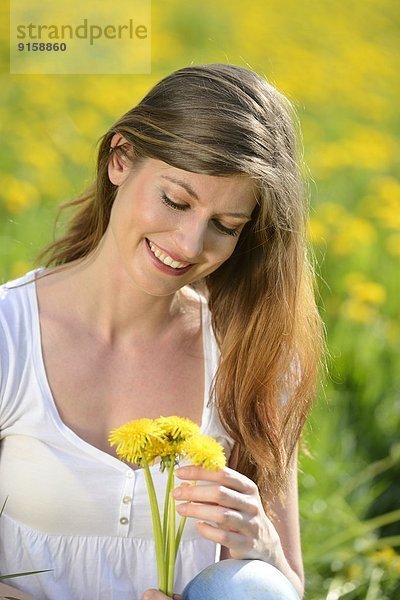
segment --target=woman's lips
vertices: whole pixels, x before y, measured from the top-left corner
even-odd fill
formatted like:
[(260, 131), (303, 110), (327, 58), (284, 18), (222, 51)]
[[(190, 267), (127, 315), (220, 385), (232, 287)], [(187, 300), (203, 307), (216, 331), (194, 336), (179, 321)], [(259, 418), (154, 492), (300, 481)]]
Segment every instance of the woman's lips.
[(151, 258), (154, 264), (161, 270), (166, 273), (180, 276), (190, 270), (194, 263), (189, 263), (177, 260), (168, 254), (160, 248), (155, 244), (146, 238), (146, 245)]

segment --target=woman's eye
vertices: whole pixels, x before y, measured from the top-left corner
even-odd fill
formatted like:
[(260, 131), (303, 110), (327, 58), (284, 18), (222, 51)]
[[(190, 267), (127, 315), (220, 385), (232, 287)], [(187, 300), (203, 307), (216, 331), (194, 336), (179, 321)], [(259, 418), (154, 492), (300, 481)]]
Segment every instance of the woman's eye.
[(169, 207), (175, 210), (183, 211), (187, 209), (187, 205), (185, 204), (179, 204), (170, 199), (163, 191), (161, 194), (161, 199), (164, 204)]
[(216, 220), (213, 221), (215, 228), (216, 226), (217, 230), (224, 234), (236, 237), (237, 236), (239, 235), (239, 228), (229, 228), (223, 225), (220, 221)]
[[(161, 194), (161, 199), (163, 203), (170, 208), (174, 210), (180, 211), (184, 211), (191, 207), (186, 204), (177, 203), (170, 198), (163, 192)], [(236, 237), (238, 236), (240, 232), (239, 228), (229, 228), (223, 225), (219, 220), (213, 219), (213, 223), (215, 228), (222, 234), (231, 236)]]

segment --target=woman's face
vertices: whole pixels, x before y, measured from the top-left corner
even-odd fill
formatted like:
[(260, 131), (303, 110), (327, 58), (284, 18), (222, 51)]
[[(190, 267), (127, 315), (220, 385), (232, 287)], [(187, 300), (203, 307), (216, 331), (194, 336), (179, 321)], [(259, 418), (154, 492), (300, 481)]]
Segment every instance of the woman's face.
[(147, 159), (137, 169), (133, 170), (110, 163), (109, 170), (110, 179), (119, 186), (106, 235), (110, 239), (118, 262), (132, 281), (142, 290), (154, 295), (169, 295), (185, 285), (201, 279), (215, 270), (231, 256), (244, 225), (249, 221), (256, 203), (253, 185), (249, 178), (241, 176), (219, 177), (188, 172), (171, 166), (159, 160)]

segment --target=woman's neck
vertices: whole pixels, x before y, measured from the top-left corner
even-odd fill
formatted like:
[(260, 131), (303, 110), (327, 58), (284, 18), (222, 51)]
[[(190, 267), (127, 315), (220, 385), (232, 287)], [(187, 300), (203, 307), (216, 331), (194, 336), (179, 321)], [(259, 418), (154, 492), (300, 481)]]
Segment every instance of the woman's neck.
[(92, 329), (106, 341), (112, 342), (133, 336), (145, 339), (166, 334), (175, 320), (184, 310), (183, 295), (180, 291), (168, 296), (153, 296), (138, 288), (126, 274), (122, 268), (115, 269), (95, 257), (90, 257), (56, 268), (49, 277), (44, 277), (39, 284), (45, 295), (52, 297), (52, 305), (62, 308), (74, 318), (81, 320), (83, 325)]

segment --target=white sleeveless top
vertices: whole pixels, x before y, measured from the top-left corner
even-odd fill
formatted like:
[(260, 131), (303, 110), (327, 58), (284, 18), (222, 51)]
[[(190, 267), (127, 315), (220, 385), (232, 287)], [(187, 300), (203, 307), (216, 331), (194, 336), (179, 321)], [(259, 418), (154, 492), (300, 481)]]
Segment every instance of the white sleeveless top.
[[(2, 286), (0, 293), (0, 507), (7, 498), (4, 512), (0, 519), (0, 575), (45, 569), (51, 572), (9, 580), (10, 584), (40, 600), (139, 600), (144, 590), (158, 585), (151, 517), (143, 470), (133, 470), (119, 460), (84, 441), (62, 422), (51, 393), (43, 362), (34, 270), (19, 279)], [(212, 330), (206, 300), (202, 298), (202, 319), (205, 366), (205, 393), (202, 420), (202, 432), (219, 440), (229, 457), (233, 443), (224, 430), (210, 396), (211, 385), (218, 364), (219, 352)], [(219, 546), (200, 537), (192, 521), (188, 518), (176, 563), (175, 592), (180, 593), (186, 584), (201, 570), (218, 559)], [(165, 477), (156, 465), (151, 468), (161, 510), (164, 496)]]

